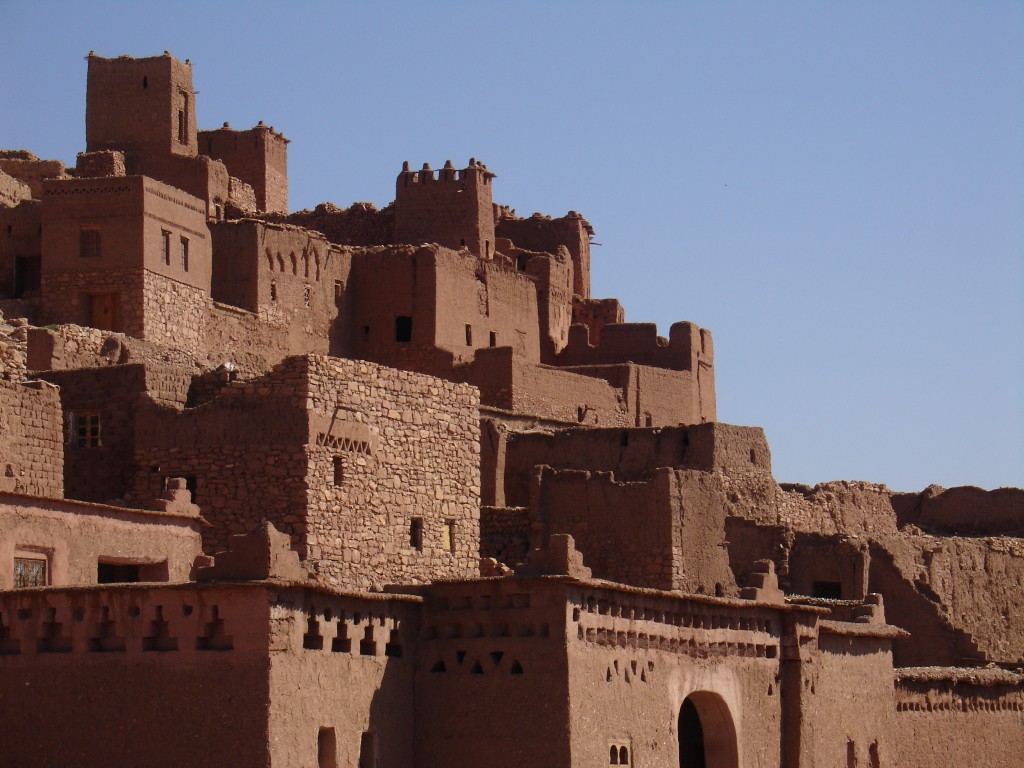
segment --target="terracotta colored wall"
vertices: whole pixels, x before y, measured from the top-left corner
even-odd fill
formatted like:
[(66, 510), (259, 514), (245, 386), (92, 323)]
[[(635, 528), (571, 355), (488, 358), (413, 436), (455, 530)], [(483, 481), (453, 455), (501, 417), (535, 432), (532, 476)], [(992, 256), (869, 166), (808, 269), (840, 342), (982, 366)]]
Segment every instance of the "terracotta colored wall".
[(892, 660), (890, 641), (882, 638), (863, 637), (821, 630), (818, 640), (818, 653), (814, 654), (812, 663), (803, 665), (803, 690), (801, 694), (804, 708), (801, 720), (801, 753), (818, 765), (845, 766), (852, 741), (857, 766), (872, 766), (870, 755), (873, 744), (879, 756), (879, 765), (904, 765), (894, 759), (891, 730), (895, 709), (892, 686)]
[(57, 389), (44, 383), (22, 384), (0, 380), (0, 411), (3, 415), (3, 428), (0, 432), (0, 482), (5, 490), (46, 497), (61, 497), (63, 489), (64, 456), (61, 406)]
[(97, 562), (146, 564), (153, 567), (151, 574), (156, 581), (187, 581), (196, 556), (200, 553), (199, 520), (158, 513), (2, 494), (0, 498), (0, 590), (13, 588), (13, 558), (17, 556), (45, 557), (48, 564), (49, 584), (56, 586), (71, 586), (97, 584)]
[(545, 469), (530, 496), (531, 517), (544, 523), (546, 533), (568, 533), (574, 537), (585, 562), (596, 577), (638, 586), (712, 594), (718, 591), (730, 592), (735, 586), (724, 549), (723, 526), (724, 515), (720, 504), (721, 487), (712, 478), (695, 472), (660, 469), (645, 483), (619, 483), (610, 474)]
[(410, 766), (418, 762), (414, 755), (415, 696), (413, 683), (420, 608), (415, 598), (402, 597), (339, 595), (297, 589), (280, 592), (274, 605), (270, 657), (270, 684), (272, 699), (269, 715), (269, 737), (272, 748), (272, 765), (276, 768), (318, 766), (317, 740), (320, 728), (334, 728), (337, 766), (359, 766), (364, 733), (371, 732), (377, 748), (377, 766)]
[(491, 181), (494, 176), (481, 165), (472, 163), (466, 168), (457, 171), (449, 165), (438, 171), (425, 170), (417, 171), (403, 170), (396, 179), (396, 196), (394, 204), (394, 242), (414, 245), (434, 243), (453, 249), (464, 247), (480, 258), (491, 259), (495, 252), (495, 239)]
[(261, 212), (288, 213), (287, 146), (287, 140), (280, 134), (261, 124), (255, 127), (241, 132), (227, 127), (198, 133), (198, 146), (201, 153), (223, 162), (232, 176), (238, 178), (251, 186), (255, 193), (255, 206)]
[[(0, 717), (7, 726), (0, 733), (0, 751), (11, 764), (39, 766), (71, 763), (81, 766), (138, 765), (175, 767), (185, 765), (269, 765), (267, 722), (269, 694), (267, 665), (268, 607), (263, 589), (140, 587), (117, 590), (94, 589), (11, 592), (0, 596), (0, 616), (5, 652), (0, 657)], [(39, 717), (40, 712), (60, 713), (59, 717)]]
[[(22, 150), (0, 150), (0, 172), (19, 181), (28, 186), (31, 198), (38, 199), (42, 196), (43, 182), (49, 179), (66, 178), (64, 162), (56, 160), (41, 160), (32, 153)], [(22, 190), (13, 193), (20, 199), (24, 199)], [(8, 186), (9, 193), (14, 191)]]
[(779, 766), (782, 714), (779, 681), (780, 619), (771, 608), (708, 603), (668, 596), (627, 594), (598, 588), (570, 588), (568, 618), (569, 698), (573, 702), (570, 739), (575, 764), (608, 765), (610, 744), (630, 747), (630, 765), (672, 767), (680, 765), (678, 720), (684, 701), (692, 696), (702, 720), (708, 765)]
[(524, 220), (513, 216), (500, 216), (495, 225), (495, 234), (499, 237), (508, 238), (517, 246), (524, 249), (555, 254), (560, 246), (565, 247), (570, 255), (572, 266), (571, 292), (584, 299), (590, 297), (590, 226), (578, 213), (570, 212), (567, 216), (553, 219), (536, 214)]
[(417, 699), (416, 764), (429, 768), (440, 768), (453, 765), (484, 765), (506, 768), (526, 765), (571, 766), (569, 751), (570, 701), (566, 694), (565, 603), (560, 588), (548, 589), (527, 580), (515, 579), (472, 583), (432, 584), (423, 622), (423, 631), (418, 653), (416, 683)]
[(0, 201), (0, 296), (15, 296), (15, 274), (17, 257), (41, 258), (41, 204), (37, 201), (25, 201), (12, 208), (5, 208)]
[[(139, 158), (175, 154), (194, 157), (197, 153), (195, 103), (191, 66), (180, 62), (169, 55), (135, 59), (127, 57), (105, 58), (91, 54), (87, 57), (88, 65), (86, 100), (86, 139), (88, 151), (107, 150), (123, 150)], [(182, 93), (187, 94), (186, 133), (184, 143), (178, 140), (178, 116)]]
[[(1024, 751), (1024, 714), (1024, 681), (1018, 676), (998, 670), (937, 670), (931, 679), (914, 680), (913, 670), (897, 679), (895, 693), (897, 712), (894, 718), (893, 753), (885, 763), (913, 768), (928, 768), (941, 765), (954, 765), (972, 768), (996, 765), (1017, 766)], [(947, 679), (940, 679), (944, 671)]]

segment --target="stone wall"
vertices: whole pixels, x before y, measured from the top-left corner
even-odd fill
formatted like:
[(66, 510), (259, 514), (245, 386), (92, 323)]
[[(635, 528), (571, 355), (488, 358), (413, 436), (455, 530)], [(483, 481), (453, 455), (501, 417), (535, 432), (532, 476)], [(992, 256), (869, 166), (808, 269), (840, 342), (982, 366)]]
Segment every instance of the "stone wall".
[(198, 352), (206, 348), (206, 324), (210, 311), (210, 297), (202, 289), (144, 270), (143, 275), (143, 339), (160, 345), (171, 346), (190, 352)]
[(31, 191), (28, 185), (0, 170), (0, 207), (13, 207), (22, 201), (32, 199)]
[(308, 451), (308, 558), (316, 564), (319, 579), (366, 588), (375, 583), (419, 582), (434, 578), (467, 578), (477, 573), (479, 553), (479, 400), (473, 387), (362, 362), (324, 357), (294, 358), (293, 367), (308, 376), (309, 428)]
[(319, 204), (312, 210), (303, 210), (294, 212), (285, 216), (267, 216), (268, 220), (285, 222), (323, 233), (330, 242), (341, 245), (362, 246), (372, 246), (393, 243), (394, 211), (393, 204), (379, 210), (371, 203), (360, 202), (343, 209), (329, 202)]
[(3, 428), (0, 432), (0, 489), (30, 495), (57, 498), (62, 497), (64, 473), (64, 447), (61, 406), (57, 388), (42, 382), (22, 384), (0, 380), (0, 412), (3, 416)]

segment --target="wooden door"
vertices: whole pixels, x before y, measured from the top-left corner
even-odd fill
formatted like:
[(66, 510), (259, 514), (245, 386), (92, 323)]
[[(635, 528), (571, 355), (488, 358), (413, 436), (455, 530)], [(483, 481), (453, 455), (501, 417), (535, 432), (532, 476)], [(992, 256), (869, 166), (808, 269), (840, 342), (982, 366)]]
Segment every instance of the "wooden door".
[(90, 294), (90, 326), (102, 330), (119, 331), (119, 297), (117, 293), (100, 293), (98, 294)]

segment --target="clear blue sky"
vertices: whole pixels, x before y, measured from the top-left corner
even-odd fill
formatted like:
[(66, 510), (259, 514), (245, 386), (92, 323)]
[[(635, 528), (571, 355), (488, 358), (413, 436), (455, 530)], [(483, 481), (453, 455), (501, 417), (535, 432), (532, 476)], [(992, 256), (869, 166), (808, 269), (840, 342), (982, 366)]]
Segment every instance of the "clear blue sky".
[(388, 203), (400, 164), (481, 158), (497, 175), (494, 197), (524, 215), (579, 210), (595, 228), (593, 295), (620, 297), (631, 321), (656, 321), (664, 334), (674, 320), (693, 320), (715, 333), (719, 420), (765, 427), (781, 481), (873, 480), (903, 491), (929, 485), (1024, 486), (1024, 6), (1023, 2), (652, 2), (222, 3), (0, 2), (6, 30), (0, 53), (0, 145), (71, 163), (84, 145), (85, 54), (173, 55), (193, 61), (200, 127), (248, 127), (261, 119), (288, 135), (292, 208), (311, 207), (320, 201)]

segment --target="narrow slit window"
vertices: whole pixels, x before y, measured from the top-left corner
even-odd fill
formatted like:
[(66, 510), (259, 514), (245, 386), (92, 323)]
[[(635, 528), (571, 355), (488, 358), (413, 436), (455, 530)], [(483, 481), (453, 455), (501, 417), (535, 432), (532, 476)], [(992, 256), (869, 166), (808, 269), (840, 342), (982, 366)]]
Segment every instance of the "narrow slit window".
[(272, 281), (270, 285), (270, 302), (276, 302), (278, 298), (277, 287), (277, 283)]
[(336, 304), (340, 304), (342, 300), (344, 291), (344, 287), (342, 281), (338, 280), (334, 280), (334, 299)]
[(183, 271), (188, 272), (189, 270), (189, 239), (184, 237), (180, 238), (180, 255), (181, 267)]
[(415, 517), (410, 520), (409, 541), (410, 547), (418, 551), (422, 551), (423, 547), (423, 518)]
[(336, 455), (333, 459), (333, 484), (336, 486), (341, 486), (344, 481), (344, 463), (342, 457)]
[(166, 230), (161, 230), (161, 257), (162, 263), (166, 266), (170, 266), (171, 262), (171, 233)]
[(497, 333), (492, 331), (489, 335), (489, 347), (497, 347)]
[(446, 520), (442, 529), (443, 543), (444, 548), (451, 553), (454, 554), (456, 550), (455, 541), (455, 520)]
[(465, 324), (465, 335), (466, 345), (471, 347), (473, 344), (473, 330), (471, 324)]

